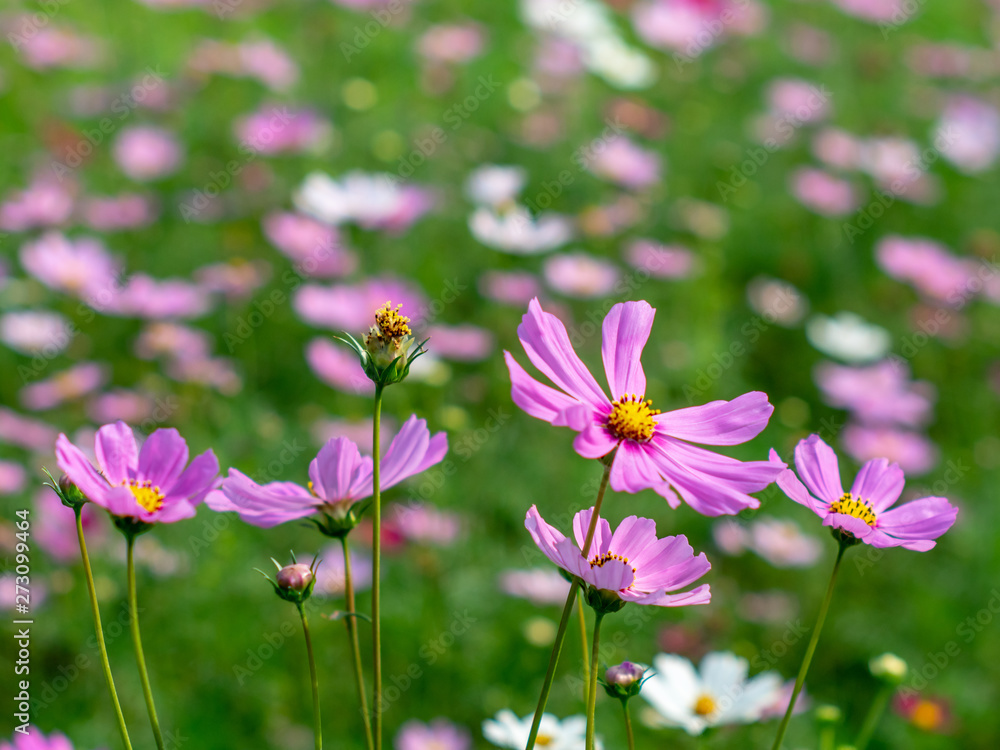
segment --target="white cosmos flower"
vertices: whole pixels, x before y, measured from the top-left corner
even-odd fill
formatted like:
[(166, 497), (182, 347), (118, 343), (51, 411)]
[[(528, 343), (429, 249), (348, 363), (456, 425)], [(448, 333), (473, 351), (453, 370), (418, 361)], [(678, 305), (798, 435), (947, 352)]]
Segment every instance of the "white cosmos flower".
[(496, 207), (514, 200), (523, 188), (527, 181), (527, 172), (523, 167), (513, 166), (483, 165), (475, 170), (470, 174), (466, 183), (466, 194), (477, 204)]
[[(569, 717), (561, 721), (551, 714), (545, 713), (541, 719), (535, 747), (547, 750), (584, 750), (586, 737), (586, 718), (581, 715)], [(510, 709), (504, 709), (497, 713), (495, 719), (484, 720), (482, 728), (484, 737), (491, 743), (499, 747), (514, 750), (523, 750), (529, 737), (533, 718), (531, 714), (520, 720)], [(595, 748), (602, 750), (603, 746), (599, 738), (595, 738)]]
[(714, 652), (705, 656), (701, 663), (699, 673), (688, 659), (675, 655), (661, 654), (653, 659), (654, 674), (645, 681), (640, 695), (655, 709), (642, 715), (650, 726), (680, 727), (692, 735), (699, 735), (708, 727), (759, 721), (765, 709), (775, 701), (782, 686), (782, 678), (775, 672), (764, 672), (748, 680), (748, 661), (729, 652)]
[(869, 323), (855, 313), (841, 312), (833, 317), (815, 315), (806, 322), (806, 335), (811, 344), (819, 351), (849, 363), (857, 363), (873, 361), (884, 357), (890, 349), (891, 339), (889, 332), (881, 327)]
[(572, 224), (567, 217), (554, 213), (543, 213), (533, 218), (525, 207), (518, 205), (503, 213), (497, 213), (485, 207), (478, 208), (469, 219), (469, 228), (474, 237), (483, 244), (495, 249), (513, 254), (526, 255), (544, 252), (563, 245), (572, 238)]

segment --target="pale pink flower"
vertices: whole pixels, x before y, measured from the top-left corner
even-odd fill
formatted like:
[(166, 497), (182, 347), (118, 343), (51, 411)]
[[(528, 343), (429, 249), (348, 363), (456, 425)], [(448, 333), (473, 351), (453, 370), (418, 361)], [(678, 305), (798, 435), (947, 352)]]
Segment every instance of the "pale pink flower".
[(240, 43), (236, 50), (239, 62), (239, 73), (255, 78), (273, 90), (280, 91), (287, 90), (297, 82), (299, 77), (299, 69), (297, 64), (289, 54), (270, 39), (263, 38)]
[(801, 79), (789, 78), (780, 78), (770, 84), (767, 93), (768, 104), (772, 113), (777, 117), (787, 119), (797, 124), (804, 123), (815, 123), (825, 119), (832, 113), (828, 93), (813, 83)]
[[(325, 548), (319, 553), (319, 562), (316, 572), (316, 581), (313, 593), (318, 596), (329, 597), (338, 597), (344, 595), (346, 588), (346, 580), (343, 550), (339, 543)], [(373, 577), (372, 559), (370, 554), (362, 554), (352, 548), (350, 552), (352, 585), (356, 593), (371, 589)]]
[(809, 308), (808, 301), (801, 292), (792, 285), (784, 281), (763, 276), (757, 276), (748, 284), (746, 292), (747, 300), (751, 308), (763, 318), (763, 322), (768, 324), (773, 321), (787, 328), (799, 324), (807, 313)]
[(212, 339), (205, 331), (178, 323), (165, 321), (148, 323), (136, 341), (135, 352), (141, 359), (152, 359), (163, 356), (172, 359), (206, 359), (211, 351)]
[(514, 201), (519, 193), (523, 190), (528, 178), (527, 171), (521, 166), (500, 166), (489, 164), (479, 167), (472, 172), (466, 180), (465, 191), (469, 198), (477, 204), (495, 207), (499, 207)]
[(4, 460), (0, 460), (0, 496), (14, 494), (20, 492), (24, 487), (27, 481), (27, 473), (24, 467), (20, 464), (10, 461)]
[(271, 278), (271, 265), (265, 261), (256, 260), (248, 262), (223, 262), (200, 267), (194, 271), (194, 279), (201, 288), (208, 291), (221, 294), (231, 301), (243, 300), (249, 297)]
[(211, 300), (207, 291), (201, 287), (186, 280), (176, 278), (156, 279), (145, 274), (137, 273), (130, 276), (124, 288), (119, 291), (102, 311), (108, 314), (149, 319), (199, 318), (211, 309)]
[(857, 462), (863, 462), (883, 457), (898, 465), (906, 473), (916, 475), (926, 474), (938, 464), (940, 456), (937, 446), (925, 435), (909, 430), (888, 426), (868, 426), (857, 424), (849, 424), (843, 429), (841, 440), (847, 454)]
[(862, 145), (861, 141), (850, 133), (834, 127), (827, 127), (817, 133), (812, 139), (812, 151), (815, 156), (829, 166), (841, 170), (853, 170), (859, 167)]
[(16, 351), (27, 354), (41, 353), (50, 358), (67, 347), (73, 338), (75, 329), (71, 327), (70, 322), (60, 314), (49, 311), (13, 311), (0, 315), (0, 341)]
[(389, 277), (367, 279), (354, 284), (333, 285), (328, 287), (315, 284), (304, 284), (294, 295), (293, 306), (300, 317), (309, 324), (338, 331), (357, 332), (367, 331), (374, 311), (388, 301), (402, 306), (402, 312), (418, 325), (425, 312), (426, 299), (422, 293), (410, 283)]
[(660, 182), (663, 161), (661, 156), (653, 151), (641, 148), (626, 137), (620, 135), (604, 142), (604, 148), (594, 148), (592, 156), (587, 160), (587, 169), (596, 175), (622, 187), (634, 190), (650, 187)]
[(566, 577), (551, 569), (536, 568), (528, 570), (509, 570), (502, 573), (499, 580), (499, 586), (501, 590), (509, 595), (527, 599), (537, 606), (554, 605), (563, 605), (569, 592), (570, 584)]
[(56, 438), (58, 431), (50, 425), (40, 420), (24, 416), (0, 405), (0, 442), (22, 447), (29, 450), (41, 452), (49, 449)]
[(144, 182), (160, 179), (174, 173), (179, 167), (183, 159), (183, 151), (177, 138), (168, 130), (154, 126), (136, 125), (127, 127), (120, 131), (115, 139), (112, 152), (116, 163), (125, 175), (134, 180)]
[(224, 395), (234, 395), (242, 389), (242, 380), (236, 369), (236, 360), (219, 356), (199, 359), (191, 358), (176, 359), (168, 362), (165, 368), (165, 375), (179, 382), (188, 382), (215, 389)]
[(305, 356), (307, 364), (316, 376), (328, 385), (343, 392), (364, 395), (374, 392), (374, 383), (368, 378), (359, 362), (358, 357), (343, 346), (339, 346), (329, 339), (322, 336), (311, 340), (306, 348)]
[(822, 170), (811, 168), (801, 168), (792, 173), (791, 180), (791, 190), (794, 196), (803, 206), (823, 216), (834, 217), (844, 216), (855, 210), (859, 204), (859, 197), (850, 182), (837, 178)]
[(428, 346), (436, 356), (445, 359), (470, 362), (483, 360), (491, 354), (495, 346), (495, 338), (489, 330), (469, 324), (449, 326), (439, 324), (427, 328), (423, 336), (431, 338)]
[(117, 196), (107, 197), (93, 197), (85, 199), (82, 203), (80, 210), (82, 222), (95, 231), (106, 232), (140, 228), (150, 225), (157, 217), (158, 212), (153, 199), (136, 193), (122, 193)]
[(156, 406), (153, 398), (146, 394), (122, 389), (116, 389), (109, 392), (97, 395), (90, 400), (87, 406), (88, 417), (93, 421), (101, 424), (119, 421), (130, 423), (141, 423), (150, 416)]
[(425, 189), (401, 182), (397, 176), (388, 174), (372, 174), (354, 170), (336, 180), (320, 172), (309, 174), (294, 196), (294, 202), (299, 210), (329, 224), (355, 223), (363, 228), (398, 233), (407, 229), (433, 206), (431, 194)]
[(81, 298), (92, 297), (115, 287), (119, 266), (99, 240), (90, 238), (69, 239), (61, 233), (49, 231), (36, 240), (23, 245), (20, 252), (21, 263), (27, 272), (49, 287), (57, 290), (71, 293)]
[(904, 363), (890, 360), (884, 360), (871, 365), (856, 367), (838, 365), (830, 362), (819, 363), (814, 372), (815, 380), (822, 391), (826, 402), (832, 406), (849, 410), (855, 416), (867, 423), (898, 424), (913, 427), (921, 426), (930, 421), (935, 397), (933, 385), (925, 382), (910, 382), (909, 369)]
[(700, 267), (700, 262), (691, 250), (679, 245), (665, 245), (651, 239), (636, 239), (629, 243), (624, 252), (625, 261), (634, 268), (647, 271), (652, 277), (666, 279), (676, 279), (687, 278), (695, 274)]
[(567, 296), (584, 299), (591, 299), (610, 295), (621, 278), (621, 270), (609, 261), (579, 251), (577, 252), (553, 255), (547, 258), (543, 266), (543, 274), (549, 286), (554, 290)]
[(106, 366), (93, 362), (80, 362), (49, 378), (24, 386), (20, 392), (20, 399), (26, 408), (33, 410), (47, 410), (81, 397), (100, 388), (106, 382), (108, 375)]
[(456, 725), (444, 718), (437, 718), (426, 724), (416, 720), (409, 720), (402, 725), (394, 741), (394, 750), (472, 750), (471, 736), (467, 729)]
[(967, 290), (980, 262), (970, 258), (962, 258), (952, 254), (948, 248), (937, 242), (926, 238), (889, 235), (879, 240), (875, 249), (876, 261), (885, 272), (896, 279), (910, 284), (925, 296), (937, 302), (962, 307), (968, 302)]
[(913, 8), (918, 6), (907, 5), (907, 0), (832, 0), (844, 13), (871, 23), (886, 23), (901, 24), (910, 18)]
[(793, 568), (810, 567), (818, 560), (822, 552), (822, 546), (818, 538), (803, 533), (798, 525), (794, 521), (771, 518), (761, 518), (753, 522), (749, 529), (749, 548), (774, 566), (780, 568)]
[(935, 142), (941, 142), (941, 153), (962, 171), (969, 173), (979, 173), (992, 167), (1000, 154), (1000, 111), (994, 106), (981, 99), (966, 95), (957, 95), (950, 98), (942, 114), (936, 129)]
[(515, 205), (501, 213), (486, 207), (478, 207), (470, 217), (468, 223), (470, 231), (476, 240), (493, 249), (517, 255), (532, 255), (552, 250), (565, 244), (572, 239), (574, 233), (572, 221), (567, 216), (552, 212), (543, 212), (534, 217), (524, 206)]
[(469, 22), (461, 24), (443, 24), (432, 26), (417, 40), (417, 50), (420, 55), (431, 61), (446, 63), (464, 63), (474, 59), (482, 53), (486, 35), (484, 27), (476, 23)]
[(437, 509), (425, 503), (414, 505), (395, 505), (387, 514), (387, 518), (393, 529), (409, 542), (439, 546), (446, 546), (454, 542), (462, 532), (462, 522), (460, 517), (453, 513)]
[(540, 296), (542, 287), (540, 281), (536, 275), (526, 271), (486, 271), (479, 278), (477, 286), (483, 296), (500, 303), (521, 307), (527, 304), (531, 299)]
[(262, 221), (263, 230), (268, 240), (279, 250), (295, 262), (295, 270), (305, 276), (323, 278), (345, 276), (356, 270), (358, 261), (355, 253), (343, 245), (343, 240), (337, 228), (296, 213), (282, 212), (268, 214)]
[(332, 127), (329, 122), (313, 111), (304, 109), (292, 110), (286, 107), (270, 105), (261, 108), (236, 122), (235, 134), (240, 144), (262, 154), (269, 155), (283, 153), (316, 152), (328, 144), (332, 135)]
[(49, 24), (39, 27), (36, 20), (37, 14), (25, 14), (16, 18), (10, 25), (7, 31), (8, 39), (18, 51), (28, 66), (34, 69), (43, 71), (54, 68), (81, 69), (89, 69), (98, 66), (104, 57), (102, 46), (97, 39), (82, 35), (65, 27)]
[(7, 198), (0, 206), (0, 230), (11, 232), (21, 232), (36, 228), (61, 225), (68, 221), (73, 211), (75, 196), (75, 186), (71, 180), (62, 181), (54, 179), (49, 175), (39, 174), (23, 191), (10, 192)]

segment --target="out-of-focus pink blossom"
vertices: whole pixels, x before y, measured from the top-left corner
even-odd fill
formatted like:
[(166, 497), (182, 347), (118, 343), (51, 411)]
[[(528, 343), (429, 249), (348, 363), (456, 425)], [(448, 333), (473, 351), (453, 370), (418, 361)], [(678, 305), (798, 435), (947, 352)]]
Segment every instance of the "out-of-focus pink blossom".
[(850, 410), (853, 416), (866, 423), (895, 424), (913, 427), (924, 425), (931, 419), (935, 392), (931, 384), (924, 382), (910, 382), (908, 369), (903, 363), (890, 360), (885, 360), (872, 365), (860, 367), (841, 366), (830, 362), (821, 363), (814, 371), (815, 380), (824, 394), (825, 401), (832, 406)]
[(433, 201), (429, 192), (417, 186), (402, 184), (395, 175), (375, 174), (353, 171), (345, 175), (338, 181), (318, 171), (309, 175), (294, 196), (296, 206), (302, 211), (320, 220), (334, 225), (352, 222), (364, 228), (394, 232), (403, 232), (432, 207)]
[(762, 624), (783, 624), (795, 617), (798, 612), (798, 603), (796, 599), (785, 591), (777, 590), (756, 592), (749, 592), (741, 596), (737, 604), (738, 615), (750, 622)]
[(194, 278), (198, 285), (209, 292), (220, 293), (230, 300), (245, 299), (267, 282), (271, 276), (271, 266), (265, 261), (258, 260), (249, 262), (224, 262), (201, 267), (194, 272)]
[(182, 145), (170, 131), (155, 126), (137, 125), (124, 128), (115, 139), (112, 151), (115, 162), (126, 176), (141, 183), (160, 179), (174, 173), (179, 167), (183, 159)]
[(814, 123), (824, 120), (829, 116), (831, 109), (829, 92), (813, 83), (800, 79), (784, 78), (773, 81), (768, 88), (767, 97), (771, 112), (776, 116), (797, 124)]
[(152, 359), (163, 356), (172, 359), (205, 359), (210, 355), (212, 340), (209, 334), (204, 331), (173, 322), (153, 322), (146, 326), (136, 341), (135, 350), (138, 357), (145, 359)]
[(241, 144), (257, 152), (267, 155), (282, 153), (314, 152), (323, 148), (330, 140), (333, 131), (330, 123), (311, 110), (300, 109), (294, 110), (284, 107), (269, 105), (237, 121), (235, 128), (235, 134)]
[(66, 348), (72, 339), (74, 334), (68, 320), (61, 315), (50, 311), (11, 311), (0, 316), (0, 340), (9, 347), (25, 354), (42, 353), (50, 357)]
[(456, 725), (444, 718), (437, 718), (426, 724), (416, 720), (410, 720), (404, 723), (396, 736), (394, 746), (395, 750), (472, 750), (472, 741), (469, 732), (464, 728)]
[(138, 193), (123, 193), (117, 196), (107, 197), (93, 197), (85, 199), (82, 203), (80, 210), (82, 222), (95, 231), (107, 232), (139, 228), (149, 225), (157, 218), (157, 210), (153, 200)]
[(791, 175), (791, 190), (794, 196), (803, 206), (823, 216), (834, 217), (847, 215), (858, 207), (859, 199), (850, 182), (837, 178), (822, 170), (811, 168), (800, 168)]
[[(17, 593), (24, 593), (17, 588), (16, 575), (12, 572), (0, 574), (0, 603), (13, 614)], [(33, 576), (31, 582), (31, 594), (30, 603), (32, 611), (41, 606), (48, 596), (48, 586), (37, 577)], [(47, 744), (39, 745), (41, 735), (37, 728), (31, 726), (29, 738), (23, 744), (27, 745), (27, 750), (49, 749), (53, 746)], [(12, 746), (0, 742), (0, 750), (21, 750), (20, 746)], [(65, 740), (64, 736), (58, 733), (53, 733), (49, 738), (55, 740), (61, 738)], [(66, 750), (65, 745), (60, 750)]]
[(62, 225), (69, 219), (73, 211), (75, 196), (75, 184), (70, 180), (57, 180), (48, 175), (38, 175), (23, 191), (10, 192), (7, 198), (0, 206), (0, 230), (12, 232), (21, 232), (36, 228)]
[(387, 277), (369, 279), (352, 285), (335, 285), (327, 287), (315, 284), (304, 285), (296, 294), (293, 303), (296, 311), (302, 319), (313, 325), (351, 333), (366, 332), (373, 322), (375, 311), (388, 301), (392, 301), (393, 306), (402, 305), (402, 314), (410, 318), (412, 323), (418, 325), (426, 312), (427, 303), (423, 294), (409, 283)]
[(809, 65), (822, 66), (829, 62), (836, 48), (835, 44), (831, 35), (819, 28), (802, 23), (794, 23), (790, 25), (787, 43), (787, 47), (792, 57), (801, 62)]
[(760, 32), (766, 23), (766, 10), (754, 0), (742, 2), (722, 0), (648, 0), (634, 5), (632, 12), (632, 22), (637, 34), (645, 41), (652, 46), (675, 51), (690, 59), (695, 58), (718, 43), (728, 35), (752, 35)]
[(809, 567), (819, 559), (822, 551), (822, 546), (818, 538), (803, 533), (800, 528), (794, 521), (770, 518), (762, 518), (753, 522), (750, 527), (749, 548), (773, 565), (780, 568)]
[(742, 554), (748, 547), (749, 536), (745, 527), (737, 521), (732, 519), (723, 519), (714, 523), (712, 527), (713, 540), (720, 551), (727, 555), (734, 556)]
[(537, 276), (529, 272), (515, 271), (506, 272), (500, 271), (487, 271), (480, 276), (477, 285), (480, 292), (483, 296), (501, 303), (521, 307), (533, 298), (539, 296), (541, 292), (541, 284)]
[(262, 221), (263, 230), (268, 240), (278, 249), (296, 263), (295, 268), (301, 275), (324, 278), (344, 276), (353, 272), (357, 266), (357, 256), (343, 245), (341, 236), (337, 228), (296, 213), (280, 212), (268, 214)]
[(764, 318), (764, 322), (773, 321), (783, 326), (790, 327), (800, 323), (808, 311), (809, 303), (802, 293), (792, 285), (780, 280), (758, 275), (747, 285), (747, 300), (752, 309)]
[(69, 292), (81, 298), (94, 297), (115, 287), (119, 266), (99, 240), (90, 238), (69, 239), (59, 232), (48, 232), (36, 240), (23, 245), (20, 252), (21, 263), (27, 272), (49, 287), (60, 291)]
[(9, 495), (20, 492), (25, 486), (27, 479), (27, 473), (24, 467), (20, 464), (10, 461), (4, 460), (0, 460), (0, 496)]
[(211, 308), (211, 302), (208, 292), (199, 286), (188, 281), (174, 278), (156, 279), (145, 274), (137, 273), (131, 276), (123, 289), (113, 297), (112, 301), (104, 310), (107, 314), (148, 319), (195, 318), (202, 316)]
[(541, 40), (534, 62), (535, 69), (541, 74), (561, 79), (579, 76), (585, 69), (582, 51), (579, 46), (566, 39), (552, 36), (546, 36)]
[[(27, 65), (37, 70), (46, 70), (54, 68), (85, 69), (93, 68), (100, 64), (104, 56), (102, 48), (98, 40), (84, 36), (67, 28), (48, 24), (39, 26), (36, 20), (36, 14), (24, 14), (5, 25), (6, 36), (18, 40), (13, 46), (17, 49)], [(51, 18), (46, 16), (47, 22)]]
[(579, 251), (577, 252), (554, 255), (546, 259), (543, 268), (543, 274), (547, 283), (553, 290), (571, 297), (589, 299), (606, 296), (613, 291), (621, 276), (620, 268), (609, 261)]
[(919, 204), (931, 204), (937, 199), (939, 192), (936, 181), (932, 175), (927, 174), (928, 162), (924, 160), (918, 145), (910, 140), (898, 137), (882, 137), (863, 140), (859, 158), (859, 167), (872, 176), (881, 188), (906, 201)]
[[(319, 420), (312, 425), (311, 432), (314, 441), (320, 444), (326, 444), (329, 440), (339, 437), (345, 437), (357, 445), (359, 450), (368, 454), (372, 453), (373, 440), (372, 420), (370, 418), (353, 421), (338, 419), (325, 419)], [(398, 425), (392, 418), (383, 415), (380, 422), (380, 439), (382, 450), (386, 449), (398, 430)]]
[(232, 76), (253, 78), (275, 91), (285, 91), (295, 84), (300, 76), (298, 66), (288, 53), (269, 39), (260, 38), (236, 44), (207, 39), (200, 42), (189, 59), (188, 66), (195, 72), (205, 74), (220, 74)]
[(420, 504), (412, 506), (396, 505), (388, 515), (389, 521), (402, 537), (411, 542), (439, 546), (447, 546), (457, 539), (462, 529), (461, 519), (455, 514), (437, 509), (427, 504)]
[(958, 95), (949, 100), (939, 121), (935, 133), (935, 143), (940, 145), (940, 151), (946, 158), (961, 170), (968, 173), (977, 173), (987, 170), (995, 164), (1000, 153), (1000, 113), (995, 106), (972, 96)]
[[(50, 488), (43, 488), (35, 495), (35, 511), (32, 527), (32, 536), (42, 550), (59, 563), (68, 563), (78, 559), (80, 552), (79, 542), (77, 536), (74, 510), (64, 506), (56, 494)], [(86, 503), (82, 510), (82, 522), (88, 547), (91, 553), (100, 548), (106, 537), (107, 525), (104, 515), (99, 513), (93, 503)]]
[(87, 406), (88, 417), (95, 423), (103, 424), (118, 421), (139, 424), (149, 417), (156, 406), (152, 397), (142, 393), (120, 389), (116, 389), (109, 392), (97, 395), (91, 399)]
[(891, 235), (880, 239), (875, 251), (878, 264), (887, 274), (899, 280), (910, 284), (925, 296), (937, 302), (957, 307), (963, 307), (969, 300), (970, 283), (982, 264), (972, 259), (960, 258), (950, 253), (945, 246), (926, 238)]
[[(345, 572), (343, 551), (340, 544), (336, 544), (323, 549), (318, 556), (321, 562), (316, 571), (316, 583), (313, 591), (314, 595), (333, 597), (341, 596), (345, 590)], [(373, 574), (371, 554), (361, 554), (352, 549), (350, 552), (352, 584), (355, 592), (366, 591), (371, 587)]]
[(50, 450), (58, 434), (57, 430), (43, 421), (27, 417), (0, 405), (0, 442), (22, 447), (29, 450), (40, 452)]
[(909, 19), (913, 8), (918, 6), (907, 6), (907, 0), (832, 0), (833, 4), (837, 6), (845, 13), (871, 23), (883, 23), (901, 24)]
[(481, 55), (486, 36), (484, 28), (478, 24), (472, 22), (460, 24), (444, 24), (433, 26), (420, 37), (417, 43), (417, 52), (430, 61), (446, 63), (465, 63)]
[(173, 360), (168, 363), (165, 369), (167, 376), (179, 382), (188, 382), (215, 389), (224, 395), (234, 395), (242, 389), (242, 380), (236, 371), (234, 360), (221, 357), (213, 357), (201, 359), (190, 358)]
[(696, 272), (700, 265), (694, 253), (685, 247), (677, 245), (663, 245), (652, 239), (636, 239), (629, 243), (624, 252), (624, 257), (627, 263), (638, 270), (644, 270), (655, 278), (672, 279), (688, 278)]
[(870, 427), (858, 424), (847, 424), (842, 433), (842, 442), (847, 453), (856, 461), (860, 463), (877, 458), (885, 458), (892, 462), (897, 463), (906, 474), (920, 475), (925, 474), (933, 469), (939, 461), (939, 452), (937, 446), (927, 437), (919, 433), (893, 427), (881, 426)]
[(971, 71), (974, 58), (972, 49), (955, 44), (925, 42), (911, 46), (906, 57), (907, 63), (911, 70), (919, 75), (930, 77), (951, 78), (965, 78)]
[(338, 345), (326, 338), (313, 338), (306, 347), (305, 358), (310, 368), (318, 378), (332, 387), (343, 392), (364, 395), (374, 392), (374, 384), (365, 374), (356, 355), (344, 346)]
[(20, 399), (26, 408), (33, 410), (45, 410), (53, 408), (61, 404), (78, 398), (100, 388), (107, 381), (108, 373), (104, 365), (92, 362), (81, 362), (49, 378), (25, 386), (20, 392)]
[(852, 170), (858, 167), (861, 155), (861, 142), (856, 137), (845, 131), (832, 127), (827, 127), (817, 133), (812, 142), (812, 151), (815, 156), (829, 166), (841, 170)]
[(500, 589), (509, 595), (527, 599), (538, 606), (563, 604), (569, 591), (570, 582), (555, 570), (537, 568), (528, 570), (508, 570), (501, 574), (499, 581)]
[(489, 330), (470, 324), (453, 326), (439, 325), (430, 326), (423, 336), (431, 338), (426, 347), (436, 356), (444, 359), (473, 362), (482, 360), (489, 356), (495, 346), (495, 338)]
[(658, 153), (640, 147), (624, 136), (618, 136), (604, 142), (604, 149), (593, 148), (591, 157), (587, 161), (587, 169), (596, 175), (623, 187), (635, 190), (649, 187), (660, 182), (661, 178), (662, 159)]
[[(774, 701), (761, 712), (761, 720), (764, 721), (783, 717), (787, 711), (794, 691), (795, 680), (791, 679), (785, 682), (778, 692)], [(803, 684), (792, 711), (793, 715), (799, 715), (812, 707), (812, 698), (807, 693)]]

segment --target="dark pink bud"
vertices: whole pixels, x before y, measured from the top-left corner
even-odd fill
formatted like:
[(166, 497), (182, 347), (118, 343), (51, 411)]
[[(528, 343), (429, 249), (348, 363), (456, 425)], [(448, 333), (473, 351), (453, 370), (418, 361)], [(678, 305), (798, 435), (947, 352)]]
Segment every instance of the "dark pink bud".
[(311, 586), (314, 580), (314, 574), (309, 565), (297, 563), (282, 567), (277, 574), (276, 578), (278, 587), (285, 591), (289, 591), (300, 593), (306, 592)]

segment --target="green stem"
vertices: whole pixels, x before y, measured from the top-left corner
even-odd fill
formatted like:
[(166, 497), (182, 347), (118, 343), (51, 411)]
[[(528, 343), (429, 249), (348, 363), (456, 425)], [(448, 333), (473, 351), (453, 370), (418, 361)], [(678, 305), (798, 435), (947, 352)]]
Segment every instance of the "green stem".
[(833, 595), (837, 574), (845, 551), (849, 545), (841, 541), (825, 597), (822, 603), (815, 626), (796, 680), (791, 698), (787, 709), (780, 725), (772, 750), (779, 750), (793, 712), (796, 701), (801, 690), (818, 642)]
[(597, 678), (599, 658), (599, 643), (600, 627), (605, 613), (596, 610), (595, 617), (593, 643), (589, 681), (588, 700), (587, 705), (586, 750), (594, 750), (595, 718)]
[(855, 743), (856, 750), (865, 750), (873, 735), (890, 698), (894, 690), (894, 686), (884, 684), (874, 699)]
[(364, 725), (366, 740), (366, 746), (369, 750), (373, 749), (373, 739), (371, 723), (368, 709), (356, 618), (353, 616), (356, 610), (355, 598), (348, 542), (346, 534), (341, 537), (344, 556), (345, 580), (345, 596), (348, 615), (345, 620), (353, 655), (353, 661), (356, 685), (359, 697), (360, 709)]
[(130, 625), (135, 654), (144, 696), (154, 737), (158, 750), (164, 750), (165, 747), (157, 716), (145, 662), (139, 629), (134, 560), (134, 546), (136, 538), (134, 534), (127, 534), (127, 576), (128, 596), (130, 615)]
[(313, 649), (305, 611), (301, 603), (296, 604), (301, 618), (309, 664), (313, 702), (314, 726), (315, 746), (316, 750), (322, 750), (322, 728), (318, 680)]
[(819, 750), (834, 750), (835, 744), (836, 728), (833, 726), (826, 726), (821, 730), (820, 735)]
[(588, 699), (588, 691), (586, 679), (589, 675), (590, 667), (589, 655), (587, 647), (588, 640), (587, 635), (585, 611), (583, 605), (583, 594), (581, 589), (578, 599), (579, 599), (577, 610), (579, 615), (579, 620), (581, 639), (581, 646), (584, 678), (583, 697), (584, 704), (586, 704)]
[(380, 600), (381, 509), (380, 504), (380, 417), (383, 387), (376, 383), (374, 402), (373, 429), (373, 570), (372, 597), (373, 666), (374, 678), (374, 750), (382, 750), (382, 675), (381, 652)]
[(625, 722), (627, 741), (627, 746), (628, 750), (635, 750), (633, 730), (632, 723), (628, 706), (628, 700), (626, 699), (622, 701)]
[(131, 744), (111, 670), (104, 637), (101, 618), (91, 566), (85, 540), (82, 519), (82, 506), (74, 506), (76, 518), (76, 527), (94, 623), (96, 636), (105, 678), (115, 711), (121, 737), (126, 750), (131, 750)]
[[(526, 746), (526, 750), (534, 750), (536, 740), (542, 715), (545, 709), (567, 629), (568, 622), (576, 597), (578, 582), (575, 578), (571, 585), (559, 624), (548, 667), (545, 677)], [(583, 555), (587, 557), (595, 532), (601, 506), (607, 486), (611, 469), (611, 460), (604, 464), (604, 470), (587, 534), (583, 548)]]

